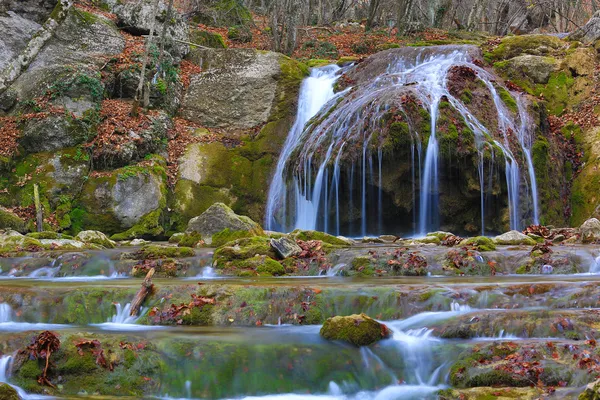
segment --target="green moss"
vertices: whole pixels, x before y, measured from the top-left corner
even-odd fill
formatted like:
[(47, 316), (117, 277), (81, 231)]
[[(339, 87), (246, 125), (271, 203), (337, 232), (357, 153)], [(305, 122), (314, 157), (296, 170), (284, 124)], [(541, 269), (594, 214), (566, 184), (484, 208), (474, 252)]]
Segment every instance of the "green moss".
[(5, 400), (20, 400), (20, 398), (17, 392), (14, 388), (9, 385), (5, 383), (0, 383), (0, 399)]
[(192, 257), (196, 254), (193, 249), (188, 247), (176, 247), (153, 245), (148, 245), (141, 248), (139, 254), (142, 259), (152, 259), (175, 258), (179, 258)]
[(323, 232), (309, 230), (305, 231), (297, 229), (289, 234), (298, 240), (308, 241), (311, 240), (318, 240), (331, 245), (336, 246), (349, 246), (348, 242), (344, 240)]
[[(197, 232), (190, 232), (192, 233), (185, 232), (177, 241), (178, 245), (184, 247), (188, 247), (192, 248), (196, 246), (202, 239), (202, 236)], [(171, 242), (171, 239), (168, 241)]]
[(217, 233), (212, 236), (212, 241), (211, 246), (215, 247), (219, 247), (233, 241), (238, 239), (247, 238), (256, 235), (252, 232), (248, 231), (232, 231), (228, 228), (227, 228)]
[(191, 309), (189, 314), (183, 316), (182, 321), (183, 325), (204, 326), (211, 326), (213, 323), (213, 318), (212, 313), (215, 306), (208, 304), (201, 307), (194, 307)]
[(564, 41), (557, 37), (548, 35), (520, 35), (516, 36), (508, 36), (503, 38), (500, 44), (488, 54), (488, 58), (495, 60), (505, 60), (524, 54), (530, 54), (539, 55), (540, 48), (557, 51), (562, 49), (566, 44)]
[(508, 109), (514, 113), (518, 113), (518, 106), (516, 102), (516, 101), (506, 89), (502, 87), (497, 87), (497, 91), (501, 99), (508, 108)]
[(111, 240), (119, 241), (135, 239), (136, 238), (152, 238), (160, 236), (164, 233), (164, 229), (161, 223), (162, 215), (162, 209), (157, 209), (143, 216), (140, 221), (126, 231), (121, 233), (112, 235)]
[(354, 315), (345, 317), (339, 316), (327, 319), (320, 330), (320, 335), (326, 339), (331, 340), (339, 340), (348, 342), (356, 346), (366, 346), (374, 343), (384, 338), (384, 330), (379, 322), (372, 319), (364, 314)]
[(256, 269), (257, 272), (262, 275), (275, 276), (285, 275), (285, 270), (283, 266), (278, 262), (274, 260), (269, 257), (265, 257), (264, 260)]
[(328, 65), (332, 63), (332, 61), (331, 60), (323, 59), (311, 59), (306, 62), (306, 65), (311, 68), (316, 67), (320, 67)]
[(3, 209), (0, 206), (0, 229), (7, 229), (7, 228), (15, 230), (22, 233), (25, 231), (25, 223), (23, 220), (13, 213)]
[(28, 360), (19, 368), (18, 372), (18, 376), (25, 379), (33, 379), (37, 380), (37, 379), (42, 373), (42, 369), (37, 360)]
[(358, 275), (365, 276), (373, 276), (375, 273), (375, 264), (374, 260), (370, 257), (366, 256), (360, 256), (356, 257), (352, 260), (351, 268), (354, 272), (355, 270)]
[(90, 351), (81, 355), (76, 353), (69, 357), (68, 357), (66, 362), (61, 366), (60, 373), (63, 374), (83, 374), (90, 373), (98, 369), (95, 359), (92, 355)]
[(227, 48), (225, 41), (221, 35), (217, 33), (209, 32), (204, 30), (198, 29), (190, 29), (190, 39), (192, 43), (198, 44), (202, 46), (213, 48)]
[(240, 239), (228, 243), (216, 249), (214, 253), (213, 259), (216, 264), (216, 267), (222, 269), (231, 266), (238, 265), (239, 260), (247, 260), (257, 255), (262, 256), (266, 256), (275, 259), (276, 255), (270, 245), (270, 238), (259, 236)]
[(565, 109), (570, 107), (575, 99), (570, 90), (575, 81), (569, 73), (563, 71), (552, 73), (548, 82), (545, 86), (541, 86), (537, 88), (534, 94), (543, 96), (547, 103), (548, 111), (551, 115), (561, 115)]
[(480, 251), (491, 251), (496, 250), (496, 246), (490, 238), (483, 236), (479, 236), (475, 237), (469, 238), (460, 243), (463, 245), (469, 245), (474, 246)]

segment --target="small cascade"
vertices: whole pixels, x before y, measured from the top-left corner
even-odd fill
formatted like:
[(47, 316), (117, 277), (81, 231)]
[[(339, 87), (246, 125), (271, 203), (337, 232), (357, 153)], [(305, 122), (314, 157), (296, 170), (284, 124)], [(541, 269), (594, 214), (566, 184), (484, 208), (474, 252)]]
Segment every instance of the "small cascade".
[[(475, 205), (479, 207), (481, 234), (488, 232), (487, 224), (495, 215), (499, 203), (508, 208), (511, 229), (520, 229), (525, 223), (539, 223), (539, 201), (531, 153), (534, 131), (526, 98), (501, 86), (499, 79), (479, 65), (475, 49), (469, 46), (435, 46), (430, 48), (393, 50), (374, 56), (344, 72), (344, 80), (353, 85), (334, 95), (333, 87), (338, 71), (333, 67), (317, 68), (302, 86), (297, 119), (284, 145), (270, 189), (266, 217), (266, 227), (271, 230), (288, 231), (296, 228), (321, 230), (335, 235), (358, 236), (395, 231), (422, 235), (438, 229), (449, 217), (440, 213), (450, 181), (460, 168), (452, 167), (452, 157), (466, 157), (462, 142), (472, 140), (468, 153), (471, 158), (479, 192)], [(493, 117), (481, 112), (481, 106), (472, 106), (470, 98), (461, 97), (452, 78), (459, 81), (471, 73), (474, 84), (479, 84), (480, 96), (487, 98)], [(448, 119), (459, 117), (461, 126), (457, 139), (448, 135)], [(396, 221), (386, 217), (386, 212), (393, 216), (398, 203), (403, 203), (402, 216)], [(400, 173), (392, 167), (401, 163)], [(318, 91), (313, 88), (318, 82), (321, 86)]]
[(7, 383), (8, 383), (9, 371), (10, 365), (13, 357), (9, 356), (5, 355), (5, 356), (0, 357), (0, 382)]
[(339, 275), (342, 270), (347, 266), (345, 263), (339, 263), (332, 267), (327, 270), (326, 275), (326, 276), (331, 277), (333, 277)]
[(138, 316), (130, 316), (131, 308), (131, 303), (127, 303), (124, 308), (120, 303), (115, 303), (116, 310), (116, 314), (111, 317), (108, 322), (115, 324), (133, 324), (138, 320)]
[(7, 323), (12, 322), (12, 309), (9, 304), (5, 303), (0, 303), (0, 323)]

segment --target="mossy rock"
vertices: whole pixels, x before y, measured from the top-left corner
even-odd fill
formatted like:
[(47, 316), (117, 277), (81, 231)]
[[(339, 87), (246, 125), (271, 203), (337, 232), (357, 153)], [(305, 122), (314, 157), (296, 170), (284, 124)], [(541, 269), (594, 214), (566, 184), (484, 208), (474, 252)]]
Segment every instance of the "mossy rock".
[(481, 236), (476, 237), (468, 238), (464, 240), (459, 244), (462, 246), (472, 246), (476, 247), (480, 251), (491, 251), (496, 250), (496, 246), (493, 241), (489, 237)]
[(578, 396), (578, 400), (600, 400), (600, 380), (595, 381), (588, 384), (583, 392)]
[(339, 340), (348, 342), (358, 347), (363, 346), (367, 346), (389, 337), (390, 333), (389, 329), (384, 325), (364, 314), (347, 316), (338, 316), (327, 319), (320, 330), (320, 335), (327, 340)]
[(518, 36), (508, 36), (503, 38), (501, 42), (489, 55), (492, 59), (501, 60), (506, 60), (523, 54), (540, 55), (550, 55), (561, 51), (567, 46), (566, 42), (556, 36), (544, 35), (522, 35)]
[(198, 44), (202, 46), (213, 48), (227, 48), (225, 41), (221, 35), (217, 33), (210, 32), (205, 30), (192, 28), (190, 31), (190, 41), (193, 43)]
[(256, 271), (259, 275), (268, 276), (278, 276), (285, 275), (285, 269), (282, 264), (268, 256), (256, 256), (233, 264), (241, 270), (246, 270), (251, 269)]
[(20, 400), (20, 397), (15, 389), (11, 386), (6, 383), (0, 383), (0, 399), (5, 400)]
[(188, 247), (177, 247), (154, 245), (148, 245), (143, 247), (137, 252), (134, 254), (140, 259), (153, 259), (176, 258), (181, 258), (192, 257), (196, 254), (193, 249)]
[(45, 239), (73, 239), (73, 237), (69, 235), (64, 235), (60, 233), (52, 231), (43, 231), (41, 232), (31, 232), (26, 234), (26, 236), (31, 237), (38, 240)]
[(424, 244), (432, 244), (441, 245), (441, 241), (440, 237), (431, 235), (428, 235), (423, 238), (417, 239), (414, 241), (416, 242)]
[(185, 232), (181, 236), (174, 239), (173, 240), (169, 239), (169, 242), (173, 243), (177, 243), (179, 246), (192, 248), (197, 246), (202, 240), (202, 235), (196, 232)]
[(207, 245), (213, 244), (213, 239), (218, 240), (214, 245), (218, 246), (239, 238), (243, 237), (264, 235), (264, 232), (258, 224), (248, 217), (237, 215), (233, 210), (223, 203), (215, 203), (199, 216), (191, 219), (188, 223), (186, 233), (196, 232), (203, 237)]
[(105, 235), (101, 232), (97, 231), (88, 230), (86, 231), (82, 231), (78, 233), (75, 239), (85, 243), (89, 243), (98, 245), (108, 249), (115, 248), (115, 242), (111, 240)]
[(337, 237), (323, 232), (310, 230), (303, 230), (297, 229), (289, 234), (295, 239), (304, 241), (317, 240), (329, 244), (333, 246), (351, 246), (351, 241)]
[(21, 233), (25, 233), (26, 229), (26, 225), (24, 220), (19, 217), (15, 214), (1, 207), (0, 208), (0, 229), (11, 229), (17, 231)]
[(246, 260), (256, 256), (267, 256), (273, 259), (277, 259), (275, 252), (270, 245), (270, 237), (256, 236), (254, 237), (240, 239), (230, 242), (216, 249), (213, 258), (213, 262), (216, 268), (223, 269), (234, 265), (241, 260)]
[(503, 245), (525, 245), (532, 246), (536, 244), (536, 241), (528, 236), (518, 231), (514, 230), (500, 235), (495, 237), (492, 241), (496, 244)]

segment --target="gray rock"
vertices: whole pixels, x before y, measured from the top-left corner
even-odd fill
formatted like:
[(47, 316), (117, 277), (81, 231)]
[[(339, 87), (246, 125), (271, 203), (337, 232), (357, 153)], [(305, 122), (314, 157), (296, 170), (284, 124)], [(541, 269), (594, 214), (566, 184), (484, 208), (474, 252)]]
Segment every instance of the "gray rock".
[(570, 40), (577, 40), (588, 44), (594, 42), (600, 38), (600, 11), (596, 11), (596, 12), (585, 25), (581, 27), (567, 37)]
[(535, 240), (520, 232), (515, 230), (510, 231), (495, 237), (492, 241), (496, 244), (505, 245), (534, 245), (536, 244)]
[(302, 248), (292, 239), (287, 236), (282, 237), (277, 239), (271, 238), (270, 245), (274, 250), (280, 259), (285, 259), (291, 257), (297, 256), (302, 252)]
[(0, 32), (10, 32), (10, 34), (0, 35), (0, 70), (3, 70), (9, 62), (13, 60), (26, 46), (29, 40), (33, 35), (41, 26), (34, 21), (24, 18), (13, 11), (9, 11), (4, 15), (0, 14)]
[(160, 199), (164, 196), (161, 192), (164, 184), (160, 178), (154, 175), (137, 174), (123, 179), (118, 179), (116, 183), (112, 188), (110, 192), (111, 198), (114, 202), (113, 210), (115, 215), (124, 226), (133, 226), (145, 215), (160, 207)]
[(81, 242), (95, 244), (101, 246), (105, 248), (114, 248), (116, 244), (111, 240), (104, 234), (102, 232), (90, 230), (85, 230), (87, 231), (82, 231), (78, 233), (75, 239)]
[(27, 153), (34, 153), (48, 151), (53, 151), (77, 145), (85, 141), (86, 137), (83, 131), (72, 125), (64, 115), (52, 115), (45, 118), (36, 119), (31, 119), (26, 122), (22, 135), (19, 139), (19, 143)]
[(251, 49), (218, 49), (197, 51), (192, 54), (193, 60), (202, 66), (204, 73), (192, 77), (191, 83), (182, 103), (182, 114), (188, 119), (208, 127), (239, 129), (247, 129), (266, 123), (272, 111), (272, 107), (277, 91), (277, 80), (281, 70), (280, 63), (281, 54), (270, 52), (261, 52)]
[(227, 229), (233, 232), (238, 231), (247, 231), (257, 235), (263, 234), (262, 228), (255, 222), (245, 216), (240, 216), (236, 214), (229, 207), (222, 203), (213, 203), (204, 213), (197, 217), (193, 218), (188, 222), (187, 233), (195, 232), (199, 233), (202, 237), (206, 244), (211, 245), (213, 235)]
[[(112, 7), (112, 11), (117, 15), (118, 21), (118, 25), (123, 29), (135, 35), (148, 35), (151, 29), (154, 0), (143, 0), (132, 2), (118, 2)], [(186, 44), (178, 42), (172, 39), (189, 42), (188, 26), (182, 15), (174, 8), (171, 11), (171, 15), (166, 35), (167, 41), (166, 49), (170, 54), (176, 58), (181, 58), (186, 54), (189, 48)], [(166, 17), (167, 9), (167, 4), (163, 1), (159, 1), (159, 8), (156, 14), (155, 28), (155, 32), (162, 32), (162, 27)]]
[(540, 84), (544, 84), (548, 83), (551, 73), (558, 69), (559, 65), (553, 57), (548, 57), (532, 55), (521, 55), (506, 61), (506, 65), (505, 69), (510, 70), (511, 75), (517, 73), (517, 72), (529, 78), (534, 82)]
[(600, 240), (600, 222), (597, 218), (592, 218), (587, 220), (581, 225), (579, 229), (580, 231), (581, 239), (584, 243), (591, 242), (598, 240)]

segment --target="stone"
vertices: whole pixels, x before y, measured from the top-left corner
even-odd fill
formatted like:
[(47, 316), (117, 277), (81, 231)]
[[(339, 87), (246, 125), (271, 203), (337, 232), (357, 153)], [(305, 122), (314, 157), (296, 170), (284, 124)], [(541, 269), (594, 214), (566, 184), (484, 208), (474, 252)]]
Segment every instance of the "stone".
[(562, 242), (566, 239), (565, 235), (561, 234), (558, 234), (552, 239), (553, 243), (558, 243)]
[(76, 240), (86, 243), (90, 243), (95, 244), (101, 246), (105, 248), (114, 248), (116, 244), (111, 240), (103, 233), (98, 231), (89, 230), (79, 232), (75, 237), (75, 241)]
[(592, 49), (580, 47), (575, 49), (574, 51), (567, 54), (564, 60), (564, 66), (570, 70), (574, 76), (592, 76), (595, 71), (595, 64), (596, 54)]
[(256, 236), (264, 234), (263, 230), (258, 224), (247, 217), (238, 215), (226, 205), (222, 203), (215, 203), (208, 208), (204, 213), (197, 217), (193, 218), (188, 222), (187, 233), (196, 232), (200, 234), (207, 245), (212, 244), (213, 239), (213, 235), (223, 232), (227, 229), (231, 232), (247, 232), (252, 236)]
[(386, 325), (382, 324), (375, 320), (364, 314), (356, 314), (348, 316), (337, 316), (327, 319), (320, 330), (320, 335), (328, 340), (339, 340), (348, 342), (358, 347), (363, 346), (367, 346), (386, 338), (390, 337), (391, 333)]
[(185, 118), (207, 127), (227, 129), (249, 129), (266, 123), (273, 112), (273, 105), (277, 102), (278, 80), (281, 73), (281, 63), (284, 56), (278, 53), (257, 51), (252, 49), (212, 49), (210, 50), (193, 50), (190, 55), (191, 60), (202, 66), (203, 73), (193, 76), (189, 87), (182, 103), (182, 113)]
[(130, 166), (111, 171), (110, 174), (91, 177), (85, 182), (79, 202), (79, 207), (82, 211), (79, 217), (81, 225), (86, 229), (100, 231), (106, 234), (119, 234), (111, 236), (112, 240), (120, 241), (138, 238), (153, 238), (162, 234), (164, 229), (161, 223), (162, 212), (166, 208), (167, 182), (163, 159), (157, 157), (146, 164)]
[(600, 400), (600, 379), (595, 381), (588, 384), (583, 392), (579, 395), (578, 400)]
[(19, 400), (21, 399), (17, 392), (13, 387), (6, 383), (0, 383), (0, 399), (5, 400)]
[(32, 20), (23, 17), (13, 11), (9, 11), (5, 14), (0, 14), (0, 31), (5, 32), (11, 32), (11, 35), (2, 35), (0, 38), (0, 71), (4, 69), (26, 46), (28, 42), (41, 25)]
[(26, 225), (24, 220), (12, 212), (0, 206), (0, 229), (10, 229), (22, 233), (24, 233), (26, 229)]
[(27, 153), (33, 153), (50, 151), (54, 151), (74, 146), (83, 142), (86, 138), (84, 132), (79, 129), (73, 129), (67, 118), (63, 115), (54, 115), (39, 119), (35, 118), (27, 121), (23, 130), (23, 134), (19, 139), (19, 143)]
[(592, 43), (600, 39), (600, 11), (596, 11), (594, 14), (586, 24), (575, 31), (568, 36), (568, 40), (577, 40), (582, 42), (588, 44)]
[[(117, 16), (118, 20), (117, 25), (126, 31), (135, 35), (148, 35), (152, 24), (152, 17), (154, 0), (144, 0), (133, 2), (117, 2), (111, 9)], [(188, 26), (182, 15), (173, 6), (166, 34), (167, 41), (166, 50), (175, 58), (181, 58), (188, 52), (188, 45), (180, 42), (189, 42)], [(166, 17), (167, 9), (167, 5), (165, 1), (159, 1), (158, 5), (159, 7), (155, 17), (155, 32), (162, 32), (162, 27)]]
[(495, 237), (493, 240), (495, 244), (504, 245), (530, 245), (532, 246), (536, 244), (535, 240), (520, 232), (515, 230), (510, 231)]
[(597, 218), (592, 218), (585, 221), (579, 228), (582, 242), (587, 243), (595, 241), (600, 239), (600, 222)]
[(271, 239), (270, 244), (273, 249), (280, 259), (285, 259), (291, 257), (297, 256), (302, 253), (302, 249), (294, 240), (287, 236), (282, 237), (277, 239), (273, 238)]
[(64, 239), (39, 239), (41, 244), (48, 248), (55, 249), (62, 249), (66, 250), (79, 249), (83, 249), (88, 248), (97, 249), (100, 247), (92, 245), (88, 245), (78, 240)]
[(530, 78), (535, 83), (540, 84), (544, 84), (548, 83), (551, 74), (558, 69), (559, 65), (553, 57), (530, 55), (521, 55), (510, 59), (503, 63), (500, 69), (507, 72), (510, 77), (519, 76), (516, 74)]

